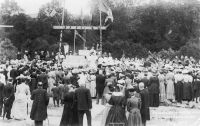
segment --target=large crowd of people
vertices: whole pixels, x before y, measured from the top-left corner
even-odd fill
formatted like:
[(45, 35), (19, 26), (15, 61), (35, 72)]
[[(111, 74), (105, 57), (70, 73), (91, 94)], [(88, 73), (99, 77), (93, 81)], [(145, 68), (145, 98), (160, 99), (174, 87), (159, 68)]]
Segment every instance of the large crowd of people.
[(35, 52), (33, 56), (30, 57), (26, 51), (25, 54), (18, 53), (17, 60), (11, 60), (0, 65), (0, 115), (4, 116), (8, 119), (15, 119), (22, 120), (26, 119), (27, 113), (27, 103), (33, 101), (30, 118), (35, 121), (35, 125), (42, 126), (42, 121), (47, 118), (47, 108), (49, 101), (49, 97), (52, 97), (54, 106), (57, 107), (64, 105), (63, 113), (60, 122), (60, 126), (66, 126), (70, 125), (75, 126), (83, 126), (83, 114), (87, 115), (88, 126), (91, 126), (91, 119), (92, 99), (96, 99), (96, 104), (100, 104), (104, 105), (104, 109), (101, 122), (101, 126), (108, 126), (117, 124), (121, 124), (125, 126), (139, 126), (146, 125), (146, 120), (150, 120), (150, 112), (149, 107), (157, 107), (161, 105), (174, 105), (181, 106), (184, 102), (187, 106), (192, 101), (199, 102), (200, 90), (200, 63), (191, 57), (189, 58), (186, 56), (176, 57), (172, 59), (164, 59), (157, 57), (150, 56), (147, 58), (128, 58), (114, 59), (110, 54), (96, 55), (96, 52), (93, 50), (88, 57), (88, 66), (69, 67), (69, 68), (62, 66), (62, 61), (58, 58), (62, 55), (52, 56), (43, 51), (40, 53)]

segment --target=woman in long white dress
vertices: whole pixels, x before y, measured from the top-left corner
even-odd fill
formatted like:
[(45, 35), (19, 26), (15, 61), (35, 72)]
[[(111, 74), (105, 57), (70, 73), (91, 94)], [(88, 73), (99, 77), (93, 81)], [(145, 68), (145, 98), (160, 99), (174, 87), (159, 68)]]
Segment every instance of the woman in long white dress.
[(30, 98), (30, 91), (29, 86), (25, 84), (25, 78), (23, 78), (21, 82), (21, 84), (17, 85), (16, 90), (15, 96), (15, 100), (13, 104), (13, 106), (11, 112), (13, 118), (17, 120), (25, 120), (27, 117), (27, 107), (28, 101)]
[(163, 71), (161, 71), (158, 77), (159, 81), (160, 86), (159, 84), (160, 92), (160, 102), (162, 102), (162, 103), (166, 101), (166, 95), (165, 82), (165, 74), (164, 76)]
[(91, 97), (96, 97), (96, 77), (94, 73), (91, 73), (90, 78), (90, 89)]
[(167, 86), (166, 95), (167, 100), (175, 101), (173, 100), (175, 100), (175, 96), (174, 81), (174, 73), (171, 72), (171, 68), (169, 72), (166, 76), (166, 82)]

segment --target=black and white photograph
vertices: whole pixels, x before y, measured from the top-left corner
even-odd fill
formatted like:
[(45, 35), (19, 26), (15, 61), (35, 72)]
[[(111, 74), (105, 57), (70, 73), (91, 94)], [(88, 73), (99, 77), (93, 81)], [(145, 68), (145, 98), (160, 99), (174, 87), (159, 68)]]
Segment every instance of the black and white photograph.
[(200, 0), (0, 0), (0, 126), (200, 126)]

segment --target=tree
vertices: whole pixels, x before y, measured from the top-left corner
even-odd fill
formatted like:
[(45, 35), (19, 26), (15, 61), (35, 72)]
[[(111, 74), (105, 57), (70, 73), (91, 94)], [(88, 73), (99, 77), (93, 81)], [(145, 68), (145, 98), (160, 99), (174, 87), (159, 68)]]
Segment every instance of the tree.
[(7, 59), (15, 59), (16, 57), (17, 52), (17, 48), (14, 46), (13, 45), (9, 39), (5, 38), (4, 40), (1, 40), (0, 45), (0, 57), (1, 61), (4, 57)]

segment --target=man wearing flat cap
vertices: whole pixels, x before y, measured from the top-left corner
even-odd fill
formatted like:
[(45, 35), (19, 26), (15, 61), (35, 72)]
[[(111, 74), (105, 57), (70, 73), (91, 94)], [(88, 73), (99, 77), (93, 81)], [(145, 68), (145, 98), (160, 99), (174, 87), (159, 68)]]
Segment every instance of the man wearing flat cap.
[(43, 126), (43, 119), (44, 121), (47, 117), (47, 107), (49, 102), (49, 98), (47, 94), (47, 92), (44, 88), (43, 90), (43, 84), (42, 82), (38, 82), (38, 89), (36, 89), (32, 92), (31, 99), (32, 100), (33, 100), (32, 108), (31, 111), (30, 118), (35, 121), (35, 126)]

